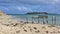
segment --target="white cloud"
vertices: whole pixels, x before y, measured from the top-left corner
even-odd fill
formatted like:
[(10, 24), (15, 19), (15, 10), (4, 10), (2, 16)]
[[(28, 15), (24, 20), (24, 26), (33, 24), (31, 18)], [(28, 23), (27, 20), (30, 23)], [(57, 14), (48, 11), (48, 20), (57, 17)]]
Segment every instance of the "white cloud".
[(3, 9), (8, 10), (10, 9), (5, 7), (5, 8)]
[(0, 6), (0, 10), (5, 10), (9, 11), (9, 8), (2, 6)]
[(25, 7), (16, 7), (19, 11), (23, 10), (27, 10), (27, 8)]
[(52, 3), (53, 4), (55, 4), (60, 3), (60, 0), (53, 0)]
[(11, 1), (13, 0), (6, 1), (0, 0), (0, 2), (4, 3), (2, 2), (8, 3), (6, 2), (15, 3), (21, 3), (32, 4), (36, 4), (40, 5), (42, 3), (47, 4), (51, 3), (49, 4), (53, 4), (60, 3), (60, 0), (15, 0)]
[(20, 12), (22, 10), (21, 7), (16, 7)]
[(15, 7), (20, 11), (26, 11), (27, 12), (32, 11), (30, 8), (26, 7), (22, 6), (24, 7)]

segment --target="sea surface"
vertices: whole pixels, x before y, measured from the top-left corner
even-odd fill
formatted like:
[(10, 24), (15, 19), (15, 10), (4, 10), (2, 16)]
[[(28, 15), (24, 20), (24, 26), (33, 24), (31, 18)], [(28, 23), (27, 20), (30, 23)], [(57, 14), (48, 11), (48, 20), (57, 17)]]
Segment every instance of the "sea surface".
[[(32, 23), (33, 20), (34, 23), (38, 23), (38, 19), (40, 24), (41, 23), (42, 24), (43, 23), (43, 19), (41, 18), (37, 19), (39, 18), (33, 18), (32, 20), (32, 17), (37, 16), (48, 16), (48, 20), (47, 18), (48, 22), (48, 24), (60, 25), (60, 14), (11, 14), (9, 15), (14, 16), (14, 18), (19, 20), (20, 21), (25, 21), (23, 22), (29, 21), (27, 22)], [(56, 21), (53, 20), (52, 22), (52, 17), (55, 16), (56, 17)], [(46, 19), (44, 19), (44, 21), (47, 25)]]

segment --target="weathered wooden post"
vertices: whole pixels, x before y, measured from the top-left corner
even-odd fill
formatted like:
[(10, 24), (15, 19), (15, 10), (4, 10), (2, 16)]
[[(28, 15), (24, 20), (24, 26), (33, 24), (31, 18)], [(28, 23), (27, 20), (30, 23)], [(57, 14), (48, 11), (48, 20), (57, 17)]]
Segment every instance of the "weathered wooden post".
[(55, 26), (56, 24), (56, 17), (55, 15), (54, 22), (55, 20)]
[(52, 16), (52, 25), (56, 25), (56, 16)]
[(39, 22), (39, 16), (38, 18), (38, 24)]
[(34, 23), (33, 18), (35, 17), (32, 17), (32, 25)]
[(44, 20), (44, 16), (42, 19), (43, 19), (43, 24), (45, 24)]
[[(34, 16), (33, 18), (32, 16), (32, 23), (34, 23), (33, 19), (37, 19), (35, 18), (39, 19), (39, 18), (38, 16)], [(38, 19), (38, 24), (39, 22), (39, 21)]]
[(28, 23), (28, 17), (26, 17), (26, 23)]
[(48, 25), (48, 16), (44, 17), (46, 18), (46, 21)]
[(47, 25), (48, 23), (48, 19), (46, 19)]

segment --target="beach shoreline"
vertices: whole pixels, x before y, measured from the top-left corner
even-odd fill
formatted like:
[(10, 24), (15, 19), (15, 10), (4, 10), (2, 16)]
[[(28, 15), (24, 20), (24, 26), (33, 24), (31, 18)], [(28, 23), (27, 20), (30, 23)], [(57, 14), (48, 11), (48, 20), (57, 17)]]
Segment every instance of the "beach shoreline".
[(37, 23), (38, 24), (35, 23), (33, 23), (29, 24), (31, 23), (20, 22), (19, 20), (15, 19), (10, 19), (14, 17), (10, 16), (7, 15), (3, 16), (1, 14), (0, 19), (0, 34), (60, 34), (60, 27), (58, 25), (58, 27), (54, 25), (45, 24), (41, 24)]

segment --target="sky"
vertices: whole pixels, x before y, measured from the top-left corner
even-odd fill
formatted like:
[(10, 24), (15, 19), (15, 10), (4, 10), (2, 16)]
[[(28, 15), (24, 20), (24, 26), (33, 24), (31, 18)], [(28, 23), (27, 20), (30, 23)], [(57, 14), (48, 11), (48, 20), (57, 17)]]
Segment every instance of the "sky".
[(28, 12), (45, 12), (57, 14), (60, 14), (60, 0), (0, 0), (0, 10), (1, 10), (6, 13), (9, 14), (24, 14)]

